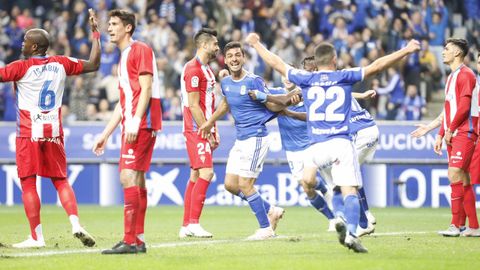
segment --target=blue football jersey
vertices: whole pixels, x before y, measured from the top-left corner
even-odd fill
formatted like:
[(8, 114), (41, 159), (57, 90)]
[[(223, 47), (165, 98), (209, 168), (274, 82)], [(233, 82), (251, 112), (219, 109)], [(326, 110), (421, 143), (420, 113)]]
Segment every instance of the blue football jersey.
[(234, 119), (237, 139), (244, 140), (253, 137), (263, 137), (269, 135), (265, 124), (276, 116), (278, 114), (268, 110), (264, 104), (258, 101), (252, 100), (247, 93), (252, 90), (258, 90), (270, 94), (262, 78), (253, 74), (247, 73), (248, 74), (239, 80), (233, 80), (231, 76), (228, 76), (221, 80), (221, 85), (222, 93), (230, 108), (230, 111)]
[[(300, 151), (306, 149), (310, 144), (310, 139), (308, 135), (307, 126), (307, 122), (299, 120), (283, 115), (279, 115), (277, 119), (282, 143), (282, 146), (285, 151)], [(300, 104), (288, 107), (289, 110), (297, 112), (306, 112), (304, 105), (301, 102)], [(271, 88), (269, 90), (271, 94), (288, 94), (287, 90), (280, 88)]]
[(290, 68), (287, 71), (287, 79), (301, 88), (307, 115), (307, 127), (309, 136), (312, 144), (315, 143), (327, 141), (333, 138), (341, 138), (350, 139), (349, 121), (351, 114), (351, 98), (352, 86), (357, 82), (363, 80), (364, 72), (363, 68), (347, 69), (336, 71), (319, 71), (311, 72)]
[(358, 131), (375, 125), (374, 119), (366, 109), (362, 108), (355, 98), (352, 98), (351, 116), (350, 119), (350, 133), (355, 135)]

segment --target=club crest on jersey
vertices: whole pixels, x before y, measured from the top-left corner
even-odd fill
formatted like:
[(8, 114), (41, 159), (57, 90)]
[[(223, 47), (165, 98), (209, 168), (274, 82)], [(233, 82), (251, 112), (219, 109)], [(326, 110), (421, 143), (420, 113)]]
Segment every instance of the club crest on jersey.
[(191, 79), (191, 87), (198, 87), (199, 85), (199, 77), (197, 76), (193, 76)]
[(245, 95), (247, 91), (246, 90), (246, 86), (244, 85), (242, 85), (240, 89), (240, 95)]

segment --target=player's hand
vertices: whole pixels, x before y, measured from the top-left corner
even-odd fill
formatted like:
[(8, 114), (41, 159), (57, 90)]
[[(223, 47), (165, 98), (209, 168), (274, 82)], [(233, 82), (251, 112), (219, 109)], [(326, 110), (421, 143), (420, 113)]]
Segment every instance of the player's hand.
[(290, 99), (291, 105), (296, 105), (300, 103), (300, 101), (301, 103), (303, 99), (301, 95), (297, 94), (293, 95)]
[(445, 132), (444, 140), (447, 145), (451, 145), (451, 140), (453, 136), (453, 134), (448, 128)]
[(248, 94), (252, 100), (257, 100), (256, 92), (255, 91), (251, 91), (251, 89), (248, 93)]
[(126, 119), (125, 122), (125, 137), (126, 143), (130, 144), (135, 142), (137, 139), (139, 129), (141, 121), (141, 118), (136, 116), (132, 117), (134, 118)]
[(98, 32), (98, 23), (95, 12), (91, 7), (88, 11), (89, 13), (89, 22), (91, 29), (92, 32)]
[(368, 90), (363, 93), (363, 98), (366, 99), (370, 99), (375, 97), (377, 93), (375, 92), (377, 91), (370, 89), (372, 90)]
[(410, 133), (411, 137), (415, 138), (419, 138), (423, 136), (429, 132), (430, 131), (430, 127), (429, 129), (428, 125), (422, 124), (416, 124), (417, 129), (416, 129)]
[(197, 134), (201, 136), (204, 139), (209, 139), (209, 138), (211, 135), (211, 130), (213, 126), (213, 123), (210, 123), (210, 121), (205, 121), (198, 129), (198, 130)]
[(245, 42), (251, 46), (252, 46), (259, 43), (260, 42), (260, 38), (258, 34), (254, 33), (249, 33), (251, 34), (248, 34), (245, 40)]
[(96, 139), (93, 146), (92, 151), (96, 156), (99, 156), (104, 154), (105, 146), (108, 139), (108, 137), (104, 137), (102, 134), (102, 136)]
[(219, 145), (219, 144), (216, 139), (216, 134), (211, 133), (209, 137), (208, 138), (208, 142), (209, 140), (210, 147), (212, 151), (216, 149)]
[(219, 80), (221, 80), (226, 77), (230, 75), (228, 70), (226, 69), (222, 69), (218, 74)]
[(421, 48), (419, 41), (418, 41), (414, 39), (413, 39), (411, 40), (410, 40), (406, 47), (406, 48), (409, 53), (413, 53), (419, 51)]
[(442, 155), (442, 150), (441, 152), (443, 142), (443, 138), (439, 135), (437, 135), (436, 140), (434, 144), (434, 152), (439, 155)]

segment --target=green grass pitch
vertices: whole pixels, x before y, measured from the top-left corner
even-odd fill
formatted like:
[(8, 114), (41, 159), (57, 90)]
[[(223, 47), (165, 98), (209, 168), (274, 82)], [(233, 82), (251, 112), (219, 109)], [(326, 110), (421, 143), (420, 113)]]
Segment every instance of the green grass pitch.
[(201, 220), (203, 227), (215, 234), (212, 240), (195, 239), (179, 240), (177, 236), (182, 217), (182, 208), (174, 206), (157, 206), (148, 209), (145, 232), (148, 248), (147, 254), (106, 256), (99, 253), (101, 249), (110, 247), (121, 239), (123, 228), (123, 207), (104, 208), (96, 206), (80, 206), (81, 223), (98, 240), (94, 248), (84, 248), (78, 240), (72, 237), (68, 220), (62, 208), (46, 205), (42, 209), (42, 222), (47, 248), (40, 249), (17, 250), (9, 247), (12, 243), (23, 241), (29, 233), (22, 206), (8, 207), (0, 205), (0, 269), (188, 269), (333, 269), (413, 269), (480, 269), (480, 238), (446, 238), (436, 235), (437, 230), (446, 228), (449, 222), (449, 209), (408, 209), (392, 208), (372, 210), (378, 221), (375, 234), (362, 238), (363, 243), (369, 250), (369, 254), (356, 254), (339, 245), (335, 233), (327, 233), (327, 220), (311, 208), (289, 207), (277, 230), (278, 238), (260, 242), (248, 242), (243, 240), (257, 229), (256, 220), (248, 207), (224, 207), (206, 206)]

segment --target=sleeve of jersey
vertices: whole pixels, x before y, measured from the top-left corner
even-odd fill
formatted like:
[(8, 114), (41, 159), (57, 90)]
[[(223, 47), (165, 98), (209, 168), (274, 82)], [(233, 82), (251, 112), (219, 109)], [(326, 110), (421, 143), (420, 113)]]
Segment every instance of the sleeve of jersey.
[(291, 67), (287, 67), (287, 73), (286, 71), (287, 79), (287, 80), (297, 85), (298, 86), (300, 86), (308, 83), (312, 76), (312, 73), (311, 73), (307, 71), (296, 69)]
[(24, 75), (27, 69), (23, 62), (21, 61), (16, 61), (7, 65), (3, 68), (0, 68), (0, 75), (1, 81), (5, 82), (12, 81), (17, 81), (21, 79)]
[(153, 53), (151, 49), (145, 46), (137, 46), (137, 51), (135, 55), (135, 59), (139, 64), (138, 71), (140, 75), (144, 75), (148, 74), (153, 75)]
[(262, 78), (258, 77), (257, 76), (253, 82), (253, 90), (257, 90), (263, 92), (267, 94), (270, 94), (270, 92)]
[(77, 58), (62, 56), (58, 56), (58, 61), (64, 66), (65, 70), (67, 76), (72, 75), (77, 75), (82, 73), (83, 69), (83, 61), (79, 61)]
[(187, 92), (199, 92), (200, 90), (200, 75), (197, 71), (190, 69), (192, 68), (187, 68), (189, 69), (186, 69), (184, 74), (185, 88)]
[(220, 92), (223, 97), (225, 97), (224, 85), (224, 81), (223, 78), (220, 82), (220, 86), (221, 92)]
[(342, 70), (342, 82), (347, 83), (355, 83), (363, 80), (364, 76), (364, 69), (362, 68), (353, 68), (349, 69), (346, 69)]

